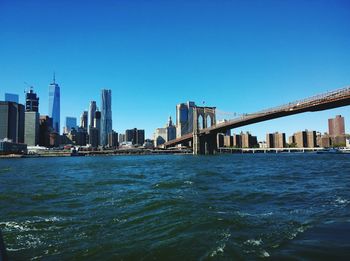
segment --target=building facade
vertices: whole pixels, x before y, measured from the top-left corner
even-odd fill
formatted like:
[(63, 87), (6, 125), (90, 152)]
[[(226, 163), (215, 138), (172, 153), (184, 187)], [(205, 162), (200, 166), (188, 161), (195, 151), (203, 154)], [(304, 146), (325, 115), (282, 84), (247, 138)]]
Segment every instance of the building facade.
[(33, 91), (32, 87), (26, 94), (26, 112), (39, 112), (39, 97), (37, 97), (37, 94)]
[(193, 132), (193, 113), (195, 106), (196, 106), (194, 102), (190, 101), (186, 102), (188, 103), (182, 103), (177, 105), (176, 108), (176, 134), (178, 138), (186, 134)]
[(64, 133), (69, 133), (72, 129), (73, 128), (77, 129), (77, 118), (73, 117), (66, 117), (65, 120), (65, 124)]
[(143, 145), (143, 144), (145, 140), (145, 131), (140, 129), (134, 128), (135, 129), (130, 129), (126, 130), (125, 135), (125, 140), (126, 142), (130, 142), (134, 145)]
[(336, 117), (334, 118), (328, 119), (328, 123), (329, 133), (330, 136), (336, 136), (345, 135), (345, 128), (344, 117), (343, 117), (340, 115), (336, 115)]
[(55, 132), (60, 133), (60, 89), (59, 85), (55, 82), (55, 76), (54, 74), (53, 81), (49, 86), (49, 117), (52, 118), (53, 128)]
[(117, 133), (114, 131), (113, 131), (109, 133), (108, 136), (108, 147), (113, 148), (114, 148), (118, 147), (118, 133)]
[(82, 115), (81, 113), (80, 122), (80, 127), (86, 130), (88, 129), (88, 113), (87, 111), (83, 111)]
[(270, 133), (266, 134), (266, 143), (268, 148), (285, 148), (286, 146), (286, 138), (285, 133), (280, 133), (276, 132), (274, 133)]
[(39, 113), (35, 111), (26, 111), (25, 114), (25, 119), (24, 138), (24, 143), (25, 143), (29, 146), (35, 146), (39, 144)]
[(101, 137), (100, 139), (101, 145), (106, 146), (108, 143), (108, 133), (112, 133), (112, 120), (111, 99), (111, 90), (102, 89), (101, 94)]
[(24, 123), (25, 119), (24, 114), (25, 109), (24, 105), (13, 102), (8, 102), (0, 101), (0, 139), (4, 139), (6, 138), (11, 140), (15, 143), (24, 143)]
[(154, 145), (155, 147), (159, 146), (164, 143), (174, 139), (176, 139), (176, 128), (173, 124), (171, 117), (169, 117), (168, 121), (165, 127), (163, 128), (157, 128), (154, 135)]
[(88, 123), (89, 129), (90, 131), (90, 127), (94, 127), (94, 122), (96, 110), (97, 110), (96, 101), (92, 101), (90, 102), (89, 111), (89, 118)]

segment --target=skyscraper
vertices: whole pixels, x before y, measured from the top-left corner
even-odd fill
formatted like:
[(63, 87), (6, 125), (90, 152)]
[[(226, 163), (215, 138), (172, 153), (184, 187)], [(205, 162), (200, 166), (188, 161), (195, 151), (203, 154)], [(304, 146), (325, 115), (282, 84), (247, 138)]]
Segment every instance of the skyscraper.
[(26, 111), (25, 114), (25, 118), (24, 137), (24, 143), (25, 143), (29, 146), (35, 146), (39, 144), (39, 113), (35, 111)]
[(18, 94), (5, 93), (5, 101), (7, 101), (19, 103), (19, 98)]
[(73, 128), (77, 129), (77, 119), (74, 117), (66, 117), (66, 121), (64, 131), (66, 133), (70, 132), (72, 129)]
[(101, 140), (100, 138), (101, 145), (106, 146), (108, 142), (108, 134), (112, 132), (112, 121), (111, 100), (111, 90), (102, 89), (101, 94)]
[(86, 130), (87, 132), (88, 126), (88, 112), (86, 111), (84, 111), (81, 116), (81, 117), (80, 121), (81, 119), (80, 127)]
[(90, 132), (90, 127), (93, 127), (94, 125), (94, 121), (96, 109), (96, 101), (92, 101), (90, 102), (89, 111), (89, 119), (88, 124), (89, 128), (88, 128), (89, 130), (89, 134)]
[(60, 89), (59, 85), (55, 82), (55, 73), (53, 76), (53, 81), (49, 86), (49, 117), (52, 118), (53, 125), (53, 129), (58, 133), (60, 133)]
[(29, 91), (26, 94), (26, 112), (39, 112), (39, 97), (37, 97), (37, 94), (33, 91), (32, 86)]

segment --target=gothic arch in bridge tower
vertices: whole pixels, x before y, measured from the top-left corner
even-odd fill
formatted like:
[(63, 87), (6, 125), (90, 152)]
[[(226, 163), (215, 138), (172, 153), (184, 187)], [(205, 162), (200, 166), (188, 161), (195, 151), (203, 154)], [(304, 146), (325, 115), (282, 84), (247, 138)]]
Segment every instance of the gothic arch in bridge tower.
[(193, 126), (193, 131), (195, 132), (204, 128), (207, 128), (212, 126), (216, 124), (216, 116), (215, 107), (199, 107), (197, 106), (192, 109), (194, 109)]

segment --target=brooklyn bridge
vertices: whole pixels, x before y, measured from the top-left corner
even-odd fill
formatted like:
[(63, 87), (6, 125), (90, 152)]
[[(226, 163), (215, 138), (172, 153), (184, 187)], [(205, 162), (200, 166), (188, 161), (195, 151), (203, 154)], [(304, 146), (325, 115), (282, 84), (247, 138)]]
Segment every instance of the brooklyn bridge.
[[(169, 148), (180, 144), (193, 146), (193, 154), (213, 154), (217, 149), (217, 134), (226, 133), (228, 130), (256, 123), (306, 112), (315, 112), (350, 105), (350, 87), (345, 88), (329, 92), (293, 102), (280, 106), (253, 113), (242, 115), (218, 124), (216, 122), (216, 107), (209, 107), (197, 106), (193, 107), (193, 131), (175, 139), (162, 144), (163, 148)], [(211, 127), (207, 122), (209, 119), (211, 123)], [(203, 119), (203, 122), (200, 122), (199, 118)]]

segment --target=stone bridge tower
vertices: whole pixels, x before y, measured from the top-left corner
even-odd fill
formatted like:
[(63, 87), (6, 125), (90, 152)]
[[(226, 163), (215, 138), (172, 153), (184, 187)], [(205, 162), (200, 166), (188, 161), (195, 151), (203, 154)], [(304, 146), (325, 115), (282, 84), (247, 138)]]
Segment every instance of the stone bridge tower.
[(200, 134), (201, 129), (206, 129), (216, 124), (216, 107), (201, 107), (197, 106), (193, 108), (193, 154), (212, 154), (216, 148), (216, 135), (212, 134)]

